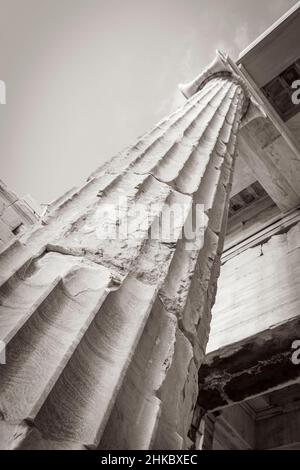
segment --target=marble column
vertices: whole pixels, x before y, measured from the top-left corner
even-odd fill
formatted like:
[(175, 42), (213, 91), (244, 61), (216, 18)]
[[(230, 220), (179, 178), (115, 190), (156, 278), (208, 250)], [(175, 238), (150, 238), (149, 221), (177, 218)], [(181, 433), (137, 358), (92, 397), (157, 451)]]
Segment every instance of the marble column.
[[(102, 167), (94, 172), (82, 187), (60, 199), (41, 222), (2, 250), (0, 257), (1, 306), (0, 325), (1, 339), (6, 345), (6, 364), (0, 365), (0, 439), (2, 448), (51, 449), (188, 449), (192, 443), (188, 436), (198, 392), (197, 375), (202, 361), (209, 332), (210, 310), (214, 301), (224, 234), (239, 125), (249, 107), (249, 97), (244, 83), (224, 56), (219, 55), (213, 64), (191, 84), (181, 88), (188, 99), (183, 106)], [(172, 219), (173, 228), (170, 235), (161, 230), (161, 222)], [(192, 237), (188, 229), (193, 218)]]

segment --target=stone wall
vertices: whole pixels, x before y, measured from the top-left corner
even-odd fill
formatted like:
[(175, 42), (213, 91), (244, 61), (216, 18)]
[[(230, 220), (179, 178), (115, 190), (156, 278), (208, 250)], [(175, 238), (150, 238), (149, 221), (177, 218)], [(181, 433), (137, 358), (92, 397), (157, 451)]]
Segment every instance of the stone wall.
[(32, 225), (39, 220), (39, 209), (38, 205), (28, 198), (19, 198), (15, 193), (8, 189), (6, 185), (0, 180), (0, 248), (8, 242), (14, 239), (17, 234), (21, 232), (24, 227)]
[(213, 309), (210, 338), (207, 349), (208, 354), (219, 349), (257, 334), (265, 330), (274, 328), (281, 323), (300, 315), (300, 228), (299, 224), (287, 228), (281, 233), (276, 233), (228, 260), (223, 264), (219, 281), (216, 303)]
[[(189, 431), (198, 392), (197, 373), (203, 359), (208, 333), (211, 306), (214, 301), (223, 243), (235, 156), (237, 135), (245, 106), (245, 92), (242, 84), (228, 73), (224, 76), (213, 77), (178, 110), (94, 173), (83, 186), (61, 200), (39, 224), (0, 253), (0, 294), (4, 308), (0, 318), (2, 339), (7, 345), (7, 363), (0, 368), (0, 441), (3, 448), (91, 449), (96, 448), (125, 449), (185, 449), (191, 446)], [(152, 231), (162, 216), (178, 205), (185, 211), (180, 214), (174, 213), (172, 237), (152, 236)], [(203, 216), (194, 238), (188, 238), (184, 229), (201, 204)], [(129, 224), (127, 237), (115, 236), (115, 228), (122, 226), (125, 219)], [(137, 204), (142, 210), (142, 218), (135, 217)], [(112, 218), (112, 208), (119, 208), (117, 219)]]

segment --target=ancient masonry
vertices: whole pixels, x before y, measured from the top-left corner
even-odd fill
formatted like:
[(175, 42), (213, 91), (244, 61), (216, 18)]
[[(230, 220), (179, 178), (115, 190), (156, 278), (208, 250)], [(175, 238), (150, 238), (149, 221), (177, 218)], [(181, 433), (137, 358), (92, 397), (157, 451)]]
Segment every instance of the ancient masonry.
[(7, 186), (0, 180), (0, 251), (7, 242), (14, 240), (17, 235), (26, 227), (35, 223), (39, 220), (41, 208), (28, 196), (24, 198), (20, 198), (13, 192), (8, 190)]
[[(210, 312), (215, 296), (235, 154), (235, 145), (240, 124), (250, 118), (253, 106), (244, 83), (234, 65), (219, 53), (213, 64), (191, 84), (182, 88), (188, 99), (183, 107), (161, 122), (134, 145), (122, 152), (94, 173), (83, 186), (52, 209), (41, 222), (3, 248), (0, 257), (1, 305), (0, 327), (1, 339), (6, 345), (6, 364), (0, 366), (0, 429), (1, 447), (9, 449), (90, 449), (94, 448), (127, 449), (189, 449), (193, 444), (190, 431), (198, 390), (198, 370), (202, 362), (209, 332)], [(186, 221), (198, 202), (205, 205), (204, 230), (191, 243), (182, 234), (185, 221), (175, 221), (176, 237), (172, 242), (147, 236), (162, 213), (175, 204), (187, 206)], [(120, 218), (129, 217), (137, 203), (147, 208), (156, 206), (156, 214), (149, 210), (148, 224), (131, 223), (128, 239), (99, 237), (99, 224), (109, 224), (109, 220), (98, 220), (101, 207), (118, 203), (121, 194), (130, 202), (120, 214)]]

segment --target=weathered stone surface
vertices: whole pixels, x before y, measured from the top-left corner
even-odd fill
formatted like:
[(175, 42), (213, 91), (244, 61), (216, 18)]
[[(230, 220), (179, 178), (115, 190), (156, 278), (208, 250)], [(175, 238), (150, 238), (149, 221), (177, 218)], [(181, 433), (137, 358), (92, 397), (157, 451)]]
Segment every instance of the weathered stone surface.
[(247, 398), (267, 392), (275, 388), (299, 381), (299, 365), (292, 363), (292, 356), (293, 352), (292, 343), (300, 337), (300, 322), (299, 317), (255, 335), (215, 353), (208, 354), (199, 372), (199, 385), (200, 391), (198, 399), (199, 406), (207, 410), (215, 410), (234, 403), (242, 401)]
[(3, 249), (8, 242), (15, 240), (16, 232), (22, 230), (22, 228), (29, 226), (35, 223), (40, 219), (39, 214), (40, 207), (34, 202), (30, 196), (19, 198), (14, 192), (10, 191), (4, 183), (0, 179), (0, 249)]
[[(245, 103), (244, 86), (228, 74), (210, 79), (185, 105), (159, 124), (134, 145), (118, 155), (92, 175), (85, 185), (59, 201), (41, 223), (5, 248), (0, 255), (2, 339), (7, 343), (7, 364), (0, 366), (0, 409), (2, 420), (4, 448), (160, 448), (179, 449), (191, 446), (188, 434), (198, 391), (197, 372), (202, 360), (208, 336), (210, 309), (214, 299), (234, 162), (237, 133)], [(149, 236), (151, 230), (156, 229), (160, 217), (176, 205), (186, 208), (180, 216), (174, 215), (174, 231), (172, 239)], [(183, 230), (198, 204), (204, 204), (203, 226), (195, 238), (189, 241)], [(114, 231), (129, 219), (128, 237), (116, 237)], [(119, 207), (117, 221), (109, 212), (109, 207)], [(136, 207), (139, 203), (142, 213), (137, 218)]]
[[(202, 408), (213, 410), (269, 391), (275, 388), (299, 381), (300, 373), (299, 365), (292, 361), (293, 350), (292, 346), (300, 337), (299, 302), (299, 268), (300, 223), (287, 228), (284, 233), (275, 234), (264, 243), (249, 249), (228, 260), (222, 268), (217, 301), (215, 305), (210, 339), (206, 358), (200, 369), (199, 376), (200, 392), (198, 402)], [(238, 295), (230, 289), (230, 296), (227, 283), (236, 285)]]
[[(283, 322), (299, 316), (300, 306), (299, 290), (300, 286), (300, 265), (299, 261), (300, 251), (300, 223), (283, 229), (279, 224), (277, 229), (278, 233), (266, 238), (252, 247), (229, 259), (222, 266), (217, 299), (213, 311), (213, 316), (211, 326), (211, 334), (207, 349), (207, 353), (213, 352), (230, 344), (244, 340), (267, 329), (274, 328)], [(234, 284), (235, 289), (231, 289)]]

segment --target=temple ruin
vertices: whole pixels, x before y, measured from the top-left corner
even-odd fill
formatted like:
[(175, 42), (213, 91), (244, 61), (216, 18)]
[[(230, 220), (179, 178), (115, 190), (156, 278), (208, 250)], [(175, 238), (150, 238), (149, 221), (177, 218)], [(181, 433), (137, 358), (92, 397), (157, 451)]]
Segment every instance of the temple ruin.
[[(300, 7), (290, 11), (233, 62), (225, 53), (218, 52), (210, 65), (191, 82), (179, 87), (186, 98), (185, 104), (104, 165), (93, 172), (82, 186), (58, 199), (41, 216), (25, 208), (20, 216), (21, 204), (6, 188), (0, 216), (0, 340), (5, 346), (5, 364), (0, 364), (0, 448), (9, 449), (300, 449), (300, 367), (296, 355), (300, 340), (300, 105), (293, 100), (294, 84), (300, 77)], [(164, 234), (160, 222), (172, 213), (172, 233)], [(126, 234), (119, 234), (126, 221)]]

